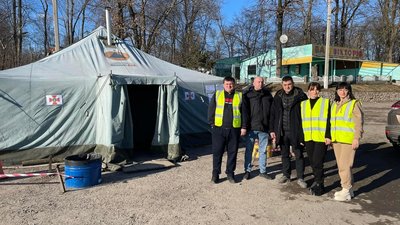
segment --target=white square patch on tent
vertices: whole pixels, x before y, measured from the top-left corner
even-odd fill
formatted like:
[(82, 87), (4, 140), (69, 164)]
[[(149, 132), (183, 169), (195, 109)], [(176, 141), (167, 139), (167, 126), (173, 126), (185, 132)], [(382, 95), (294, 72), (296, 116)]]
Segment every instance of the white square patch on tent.
[(63, 104), (63, 100), (62, 95), (46, 95), (46, 105), (61, 105)]

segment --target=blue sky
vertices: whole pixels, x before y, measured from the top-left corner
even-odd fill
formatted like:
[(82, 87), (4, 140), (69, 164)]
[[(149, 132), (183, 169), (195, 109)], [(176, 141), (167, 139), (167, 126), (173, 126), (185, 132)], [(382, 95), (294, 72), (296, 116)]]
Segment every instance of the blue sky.
[(230, 22), (230, 21), (235, 15), (239, 15), (240, 11), (244, 8), (248, 6), (250, 6), (254, 4), (255, 0), (223, 0), (221, 10), (223, 17), (224, 20)]

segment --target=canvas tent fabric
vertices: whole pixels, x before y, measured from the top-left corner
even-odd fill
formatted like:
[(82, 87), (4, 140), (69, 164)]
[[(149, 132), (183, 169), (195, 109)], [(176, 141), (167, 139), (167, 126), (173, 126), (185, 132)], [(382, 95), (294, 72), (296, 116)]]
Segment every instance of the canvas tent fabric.
[[(208, 75), (171, 64), (141, 51), (114, 36), (112, 46), (106, 46), (106, 28), (99, 27), (84, 39), (56, 53), (34, 63), (0, 72), (0, 154), (0, 160), (12, 164), (26, 160), (46, 158), (50, 156), (59, 157), (95, 151), (102, 154), (104, 162), (111, 162), (121, 156), (125, 157), (129, 155), (137, 142), (133, 137), (136, 125), (131, 111), (140, 111), (130, 93), (131, 88), (152, 86), (156, 93), (154, 101), (156, 106), (154, 121), (154, 127), (148, 127), (154, 133), (151, 139), (151, 148), (166, 150), (168, 159), (174, 159), (180, 156), (182, 143), (193, 143), (190, 139), (210, 132), (206, 117), (209, 97), (222, 83), (222, 78)], [(145, 92), (139, 97), (145, 99), (150, 93)], [(144, 124), (151, 118), (139, 118)], [(145, 111), (140, 115), (146, 115)]]

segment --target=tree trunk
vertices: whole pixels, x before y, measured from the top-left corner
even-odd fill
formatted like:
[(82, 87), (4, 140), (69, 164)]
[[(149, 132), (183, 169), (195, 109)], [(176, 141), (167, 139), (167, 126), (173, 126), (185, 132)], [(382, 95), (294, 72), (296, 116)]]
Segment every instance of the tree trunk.
[(138, 19), (138, 16), (133, 7), (134, 2), (133, 4), (132, 1), (129, 5), (128, 3), (128, 11), (131, 19), (133, 34), (134, 37), (133, 38), (136, 45), (135, 47), (139, 49), (142, 49), (142, 45), (140, 35), (141, 34), (140, 27), (139, 27), (137, 19)]
[(276, 77), (280, 78), (281, 77), (282, 57), (282, 46), (280, 40), (280, 36), (282, 35), (283, 27), (283, 20), (284, 12), (282, 0), (278, 0), (277, 17), (277, 28), (275, 44), (276, 42)]
[(398, 30), (399, 32), (398, 24), (396, 24), (397, 17), (398, 1), (399, 0), (393, 0), (390, 13), (390, 34), (388, 38), (388, 44), (387, 49), (388, 47), (387, 56), (387, 61), (391, 63), (393, 62), (393, 53), (396, 41), (396, 37), (398, 36)]
[(18, 36), (17, 14), (17, 5), (16, 0), (13, 0), (12, 3), (12, 7), (13, 25), (13, 29), (14, 53), (14, 60), (13, 65), (16, 66), (17, 66), (18, 52)]
[(117, 33), (118, 37), (123, 38), (125, 37), (124, 30), (125, 30), (124, 21), (124, 17), (123, 13), (124, 5), (122, 3), (118, 2), (117, 7), (117, 16), (116, 21)]
[(67, 45), (70, 45), (74, 43), (74, 32), (73, 28), (74, 20), (74, 9), (75, 5), (74, 0), (67, 0), (66, 10), (67, 18), (66, 31), (67, 29)]
[(23, 30), (22, 32), (23, 25), (22, 20), (23, 22), (22, 13), (22, 0), (18, 0), (18, 29), (17, 33), (18, 35), (18, 40), (17, 57), (17, 65), (21, 65), (21, 61), (23, 36)]
[(47, 0), (44, 0), (42, 3), (44, 14), (43, 20), (44, 28), (44, 37), (43, 41), (44, 55), (47, 55), (49, 51), (48, 40), (48, 31), (47, 27), (48, 27), (47, 23), (48, 15), (48, 5)]
[(345, 37), (347, 30), (347, 16), (348, 16), (346, 12), (347, 11), (346, 8), (348, 7), (347, 4), (346, 0), (342, 0), (342, 4), (341, 13), (340, 22), (339, 39), (339, 46), (341, 47), (345, 47), (345, 41), (346, 41)]
[(309, 4), (307, 10), (307, 14), (305, 18), (304, 27), (304, 31), (303, 44), (310, 44), (311, 42), (311, 32), (312, 16), (313, 0), (309, 0), (308, 3)]
[(141, 33), (140, 38), (141, 39), (140, 41), (142, 44), (142, 51), (145, 46), (146, 40), (146, 7), (146, 2), (147, 1), (143, 0), (141, 2), (141, 7), (140, 14), (141, 18), (140, 23), (140, 29)]
[(340, 9), (339, 0), (335, 0), (335, 4), (336, 4), (334, 12), (334, 43), (335, 46), (338, 46), (339, 40), (339, 9)]
[(82, 10), (82, 16), (81, 29), (80, 34), (81, 32), (81, 38), (79, 39), (83, 39), (84, 37), (84, 31), (85, 33), (84, 29), (85, 25), (85, 21), (86, 7)]

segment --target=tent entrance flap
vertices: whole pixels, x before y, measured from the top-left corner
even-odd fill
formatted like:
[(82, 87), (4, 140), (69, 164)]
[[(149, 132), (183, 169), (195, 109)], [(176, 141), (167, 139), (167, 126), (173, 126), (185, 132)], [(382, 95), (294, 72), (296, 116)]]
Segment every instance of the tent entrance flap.
[(141, 152), (150, 150), (152, 141), (154, 135), (157, 117), (157, 109), (158, 99), (159, 85), (127, 85), (128, 95), (129, 101), (131, 108), (131, 114), (133, 126), (133, 141), (134, 145), (133, 152)]

